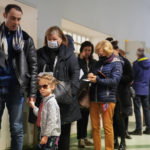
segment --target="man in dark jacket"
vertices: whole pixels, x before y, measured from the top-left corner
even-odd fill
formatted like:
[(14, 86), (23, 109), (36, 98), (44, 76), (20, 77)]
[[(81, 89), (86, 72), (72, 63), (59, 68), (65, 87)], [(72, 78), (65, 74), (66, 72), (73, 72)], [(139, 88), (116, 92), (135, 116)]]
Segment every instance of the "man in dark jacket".
[(5, 7), (4, 17), (5, 21), (0, 26), (0, 122), (2, 117), (6, 102), (6, 104), (8, 111), (10, 124), (11, 140), (11, 149), (16, 150), (22, 150), (23, 140), (23, 134), (22, 115), (24, 99), (24, 93), (25, 91), (29, 101), (30, 100), (35, 100), (37, 81), (37, 58), (33, 41), (29, 35), (23, 31), (22, 31), (20, 26), (20, 22), (22, 15), (22, 9), (18, 6), (14, 4), (10, 4)]
[(134, 100), (134, 109), (136, 121), (136, 129), (130, 134), (137, 135), (142, 135), (142, 123), (140, 108), (140, 107), (142, 103), (142, 106), (144, 114), (146, 127), (145, 131), (143, 131), (144, 134), (150, 134), (150, 115), (148, 99), (149, 92), (149, 88), (150, 72), (150, 60), (146, 57), (145, 57), (144, 53), (144, 49), (140, 48), (137, 51), (137, 55), (138, 59), (133, 63), (133, 65), (134, 81), (133, 86), (135, 90), (136, 96)]

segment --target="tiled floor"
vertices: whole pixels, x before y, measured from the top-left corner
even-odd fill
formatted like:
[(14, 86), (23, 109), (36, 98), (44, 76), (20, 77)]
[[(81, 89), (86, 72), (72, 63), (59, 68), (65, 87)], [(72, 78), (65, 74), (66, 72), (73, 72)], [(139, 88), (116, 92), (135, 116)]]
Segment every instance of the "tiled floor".
[[(144, 135), (144, 134), (141, 136), (132, 136), (132, 139), (128, 140), (127, 138), (126, 143), (127, 147), (126, 150), (150, 150), (150, 135)], [(84, 148), (80, 149), (82, 148), (78, 148), (77, 143), (76, 135), (72, 135), (71, 138), (70, 150), (94, 150), (94, 147), (93, 146), (89, 146), (83, 149)], [(131, 116), (129, 126), (129, 131), (130, 131), (134, 130), (135, 125), (135, 121), (133, 116), (132, 118)], [(102, 132), (102, 150), (106, 149), (104, 147), (104, 138), (103, 129)], [(27, 148), (22, 149), (24, 150), (36, 150), (35, 148), (31, 148), (27, 147)], [(91, 139), (90, 139), (91, 141), (93, 140)], [(144, 131), (144, 126), (143, 129)]]
[[(129, 139), (126, 140), (126, 144), (127, 146), (126, 150), (150, 150), (150, 135), (144, 135), (144, 134), (141, 136), (132, 136), (132, 139), (129, 140)], [(71, 142), (70, 150), (83, 150), (83, 147), (82, 149), (77, 147), (77, 141), (75, 137), (72, 137)], [(134, 129), (135, 125), (135, 121), (133, 119), (132, 122), (129, 123), (129, 131), (135, 130)], [(89, 146), (84, 149), (85, 150), (94, 150), (94, 147), (93, 146)], [(102, 138), (102, 150), (104, 150), (104, 138)], [(144, 127), (143, 128), (144, 130)], [(103, 135), (103, 132), (102, 133)]]

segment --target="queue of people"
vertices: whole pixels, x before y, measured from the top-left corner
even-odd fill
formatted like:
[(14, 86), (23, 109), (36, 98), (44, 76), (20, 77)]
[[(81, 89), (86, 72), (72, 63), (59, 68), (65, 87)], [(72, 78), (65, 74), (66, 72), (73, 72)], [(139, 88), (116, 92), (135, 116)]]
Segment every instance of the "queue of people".
[[(120, 50), (118, 46), (118, 42), (114, 40), (110, 37), (105, 40), (98, 42), (95, 48), (90, 41), (86, 41), (81, 44), (80, 53), (77, 59), (74, 53), (74, 45), (72, 37), (68, 35), (64, 35), (63, 31), (57, 26), (50, 27), (46, 30), (44, 40), (44, 46), (35, 51), (33, 40), (26, 32), (21, 29), (20, 23), (23, 13), (20, 6), (13, 4), (8, 4), (5, 8), (4, 16), (5, 20), (0, 26), (0, 126), (5, 104), (7, 106), (9, 115), (11, 139), (11, 150), (22, 150), (23, 144), (23, 134), (22, 113), (25, 94), (30, 106), (30, 112), (29, 121), (38, 126), (38, 137), (39, 139), (38, 148), (42, 150), (69, 150), (70, 142), (71, 123), (77, 120), (77, 131), (78, 147), (82, 148), (93, 145), (95, 150), (102, 150), (101, 137), (101, 117), (103, 125), (105, 138), (105, 150), (111, 150), (115, 149), (122, 150), (126, 150), (126, 145), (125, 138), (131, 138), (128, 132), (128, 118), (132, 113), (132, 105), (130, 91), (130, 87), (133, 86), (136, 95), (133, 100), (134, 104), (134, 109), (136, 120), (136, 129), (130, 134), (135, 135), (150, 134), (150, 116), (148, 98), (149, 92), (150, 66), (150, 62), (144, 53), (144, 49), (137, 49), (137, 59), (133, 65), (133, 71), (129, 60), (124, 57), (124, 51)], [(87, 130), (89, 115), (90, 114), (94, 144), (87, 138)], [(142, 127), (140, 111), (141, 103), (143, 108), (146, 128), (142, 133)], [(63, 96), (64, 90), (69, 98), (58, 100), (57, 89)], [(83, 106), (80, 101), (87, 95), (89, 105)], [(99, 57), (98, 61), (93, 58), (94, 50)], [(58, 89), (58, 85), (64, 86), (62, 90)], [(121, 137), (121, 142), (118, 144), (118, 137)], [(70, 90), (66, 91), (68, 86), (70, 86)]]

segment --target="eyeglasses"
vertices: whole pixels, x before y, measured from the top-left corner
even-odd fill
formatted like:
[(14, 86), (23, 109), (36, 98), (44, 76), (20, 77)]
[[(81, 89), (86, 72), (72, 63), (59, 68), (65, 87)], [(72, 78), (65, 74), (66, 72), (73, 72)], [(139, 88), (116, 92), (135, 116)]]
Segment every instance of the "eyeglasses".
[(38, 85), (38, 88), (39, 90), (43, 88), (43, 89), (47, 89), (48, 87), (49, 86), (45, 84), (43, 85)]

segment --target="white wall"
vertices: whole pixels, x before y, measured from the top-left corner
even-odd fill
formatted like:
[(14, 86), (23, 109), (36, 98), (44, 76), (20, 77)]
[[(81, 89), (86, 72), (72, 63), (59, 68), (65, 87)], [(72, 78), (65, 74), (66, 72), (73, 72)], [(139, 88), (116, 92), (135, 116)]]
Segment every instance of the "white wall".
[(119, 40), (121, 48), (124, 48), (124, 40), (139, 41), (145, 41), (147, 46), (150, 47), (150, 41), (149, 43), (150, 35), (149, 31), (150, 25), (150, 0), (41, 0), (18, 0), (38, 8), (38, 38), (39, 46), (41, 46), (43, 42), (43, 38), (45, 31), (49, 26), (56, 25), (61, 25), (61, 19), (64, 18), (68, 20), (72, 21), (78, 24), (89, 27), (97, 31), (102, 32), (106, 34), (112, 35), (114, 37)]

